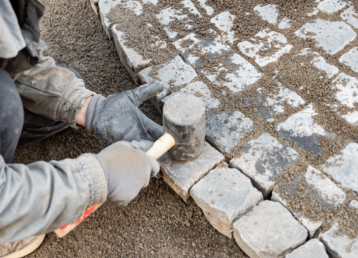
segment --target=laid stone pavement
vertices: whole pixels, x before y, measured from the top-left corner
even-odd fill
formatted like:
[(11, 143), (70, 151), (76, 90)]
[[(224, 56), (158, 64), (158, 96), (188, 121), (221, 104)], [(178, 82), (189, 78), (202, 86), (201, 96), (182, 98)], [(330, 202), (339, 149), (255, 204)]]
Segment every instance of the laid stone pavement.
[[(165, 85), (165, 90), (150, 100), (160, 113), (166, 101), (179, 92), (195, 95), (206, 105), (206, 144), (203, 152), (199, 158), (186, 162), (175, 161), (168, 155), (163, 156), (160, 161), (163, 178), (186, 203), (192, 199), (202, 210), (205, 216), (215, 229), (231, 239), (233, 231), (236, 242), (249, 257), (329, 257), (358, 257), (358, 238), (352, 239), (342, 233), (337, 221), (329, 230), (322, 231), (323, 220), (310, 218), (292, 208), (286, 200), (299, 197), (303, 192), (311, 200), (330, 210), (341, 205), (358, 209), (358, 146), (356, 138), (342, 137), (341, 131), (357, 130), (358, 122), (358, 14), (351, 2), (342, 0), (315, 0), (313, 8), (299, 19), (291, 19), (283, 15), (278, 4), (259, 4), (240, 14), (260, 20), (265, 25), (244, 40), (239, 39), (236, 30), (237, 13), (232, 10), (217, 11), (214, 2), (209, 0), (184, 0), (172, 5), (162, 4), (160, 0), (90, 0), (93, 10), (98, 13), (108, 38), (114, 40), (120, 59), (135, 82), (139, 85), (159, 80)], [(131, 46), (121, 25), (108, 19), (108, 14), (116, 8), (131, 14), (135, 17), (142, 17), (144, 8), (149, 5), (157, 8), (153, 15), (166, 38), (150, 35), (157, 41), (149, 46)], [(326, 82), (332, 95), (332, 99), (326, 100), (307, 98), (306, 93), (310, 91), (309, 85), (292, 86), (280, 80), (280, 75), (285, 73), (284, 60), (288, 58), (309, 60), (297, 65), (297, 70), (310, 65), (322, 75), (318, 79)], [(177, 51), (174, 58), (169, 58), (160, 64), (152, 65), (156, 55), (143, 57), (141, 53), (147, 49), (164, 49), (169, 47)], [(276, 180), (286, 176), (290, 167), (303, 164), (307, 169), (302, 175), (296, 175), (285, 185)], [(326, 114), (327, 110), (340, 119), (341, 130), (333, 129)], [(326, 150), (327, 142), (339, 147)], [(204, 21), (207, 27), (196, 30)], [(154, 26), (150, 23), (141, 25), (149, 27)]]

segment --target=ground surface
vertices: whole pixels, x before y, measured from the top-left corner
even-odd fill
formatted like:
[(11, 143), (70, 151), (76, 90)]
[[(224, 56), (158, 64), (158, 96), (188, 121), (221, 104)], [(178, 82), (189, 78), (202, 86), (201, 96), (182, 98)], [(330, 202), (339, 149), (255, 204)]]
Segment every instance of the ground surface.
[[(124, 208), (108, 203), (90, 217), (75, 230), (63, 239), (58, 239), (53, 232), (47, 235), (41, 247), (29, 257), (203, 257), (246, 257), (235, 243), (216, 231), (205, 218), (199, 207), (192, 202), (188, 206), (160, 179), (154, 179), (148, 188), (143, 191), (128, 207)], [(49, 45), (49, 54), (53, 56), (59, 64), (74, 68), (83, 76), (89, 88), (106, 96), (113, 93), (136, 87), (119, 60), (113, 41), (109, 41), (106, 37), (99, 19), (92, 11), (88, 0), (71, 1), (67, 0), (42, 0), (46, 7), (46, 11), (41, 23), (42, 37)], [(54, 159), (74, 158), (83, 153), (98, 153), (106, 144), (103, 140), (80, 129), (64, 133), (30, 147), (17, 152), (13, 162), (20, 163), (29, 163), (40, 160), (48, 161)], [(152, 118), (160, 123), (160, 117), (149, 103), (144, 103), (142, 110)]]

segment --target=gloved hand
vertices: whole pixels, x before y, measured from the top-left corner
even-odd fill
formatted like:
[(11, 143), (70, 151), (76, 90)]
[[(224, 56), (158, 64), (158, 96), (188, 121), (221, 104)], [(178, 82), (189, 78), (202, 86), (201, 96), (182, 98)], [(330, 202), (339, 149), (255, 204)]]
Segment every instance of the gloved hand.
[(146, 187), (149, 183), (151, 176), (156, 176), (160, 169), (158, 162), (153, 158), (142, 151), (133, 148), (139, 148), (145, 150), (149, 149), (153, 143), (143, 142), (136, 142), (132, 143), (126, 142), (117, 142), (104, 149), (95, 156), (101, 164), (104, 171), (108, 187), (108, 198), (120, 205), (125, 206), (137, 196), (142, 188)]
[(155, 82), (134, 89), (111, 95), (106, 98), (98, 94), (92, 98), (89, 104), (86, 115), (86, 128), (89, 130), (99, 134), (105, 139), (111, 143), (119, 141), (135, 141), (147, 140), (154, 141), (163, 135), (163, 128), (150, 119), (139, 110), (138, 105), (161, 92), (164, 88), (162, 84), (157, 82)]

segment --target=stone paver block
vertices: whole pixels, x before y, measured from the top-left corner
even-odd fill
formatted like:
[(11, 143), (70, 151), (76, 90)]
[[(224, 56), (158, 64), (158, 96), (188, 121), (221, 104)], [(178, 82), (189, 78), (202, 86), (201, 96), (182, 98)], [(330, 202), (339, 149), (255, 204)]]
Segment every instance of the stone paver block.
[(340, 257), (349, 258), (354, 258), (358, 257), (358, 237), (351, 239), (347, 236), (340, 233), (338, 224), (336, 222), (333, 227), (327, 231), (319, 235), (319, 239), (323, 242), (326, 247), (327, 252), (329, 253), (331, 257), (336, 258), (342, 258)]
[(307, 237), (307, 230), (294, 219), (290, 212), (279, 203), (268, 201), (263, 201), (249, 213), (235, 222), (233, 226), (234, 228), (234, 236), (237, 243), (240, 247), (249, 257), (253, 258), (270, 257), (274, 258), (283, 257), (297, 247), (305, 242)]
[(355, 208), (358, 209), (358, 201), (356, 200), (352, 200), (349, 204), (350, 206)]
[(349, 8), (341, 14), (342, 19), (344, 20), (355, 28), (358, 29), (358, 13), (353, 6)]
[(172, 96), (173, 96), (178, 93), (184, 93), (194, 95), (203, 101), (204, 104), (206, 109), (206, 113), (207, 113), (214, 109), (219, 107), (220, 105), (220, 101), (212, 96), (211, 90), (210, 89), (205, 83), (201, 81), (197, 81), (186, 86), (178, 91), (173, 93), (167, 97), (163, 98), (163, 104)]
[(318, 115), (315, 110), (312, 103), (299, 112), (292, 115), (284, 121), (276, 126), (276, 131), (278, 132), (288, 141), (297, 143), (298, 147), (302, 148), (308, 152), (312, 152), (317, 155), (323, 152), (321, 146), (321, 142), (318, 136), (323, 136), (328, 138), (335, 139), (336, 135), (333, 133), (328, 132), (320, 125), (314, 121), (314, 116)]
[(165, 154), (159, 161), (163, 174), (163, 178), (169, 185), (186, 203), (190, 197), (190, 193), (189, 192), (192, 186), (196, 183), (212, 169), (224, 160), (224, 156), (219, 152), (212, 147), (207, 143), (205, 143), (205, 147), (199, 157), (193, 160), (189, 161), (178, 161), (171, 158), (169, 154)]
[(238, 39), (234, 37), (235, 33), (233, 29), (234, 21), (236, 17), (233, 15), (228, 11), (226, 11), (212, 18), (210, 21), (212, 23), (222, 32), (221, 36), (223, 40), (224, 41), (233, 44), (235, 40), (237, 40)]
[(342, 64), (343, 63), (351, 68), (353, 71), (358, 72), (358, 47), (354, 47), (354, 48), (350, 50), (350, 51), (343, 55), (341, 57), (339, 60)]
[[(259, 66), (263, 67), (273, 62), (276, 62), (283, 55), (287, 53), (292, 49), (292, 45), (288, 44), (287, 38), (283, 35), (274, 31), (270, 31), (269, 29), (265, 29), (256, 34), (254, 38), (251, 38), (251, 41), (245, 41), (238, 44), (238, 49), (239, 47), (240, 52), (250, 57), (255, 59), (255, 61)], [(261, 54), (264, 52), (268, 52), (270, 53)]]
[(329, 258), (326, 252), (325, 247), (318, 239), (312, 239), (303, 245), (299, 247), (289, 254), (287, 254), (285, 258)]
[(358, 163), (358, 143), (352, 142), (347, 145), (340, 153), (336, 154), (328, 159), (324, 165), (322, 165), (322, 170), (326, 173), (330, 175), (338, 182), (344, 187), (349, 188), (354, 191), (358, 193), (358, 169), (357, 171)]
[[(161, 112), (163, 103), (162, 99), (171, 93), (171, 87), (178, 87), (189, 83), (193, 81), (193, 79), (197, 77), (195, 70), (189, 65), (184, 62), (180, 56), (176, 56), (165, 64), (154, 67), (149, 67), (145, 69), (138, 73), (139, 78), (142, 83), (145, 84), (155, 81), (161, 81), (164, 85), (165, 88), (163, 92), (159, 94), (155, 97), (150, 100), (156, 108)], [(155, 75), (151, 74), (154, 73)]]
[(174, 39), (178, 34), (178, 32), (173, 30), (171, 27), (172, 24), (175, 24), (175, 21), (178, 20), (183, 22), (186, 23), (185, 28), (185, 30), (190, 30), (194, 28), (194, 21), (190, 19), (186, 13), (187, 12), (188, 12), (201, 18), (201, 15), (191, 0), (184, 0), (180, 2), (186, 9), (185, 11), (183, 8), (177, 9), (170, 7), (164, 9), (158, 14), (156, 16), (160, 24), (164, 25), (164, 29), (170, 39)]
[(270, 4), (262, 6), (263, 5), (257, 5), (254, 9), (255, 13), (256, 13), (264, 20), (276, 26), (279, 13), (278, 6), (279, 5)]
[(209, 142), (223, 153), (229, 152), (234, 146), (238, 144), (240, 140), (244, 138), (245, 134), (253, 131), (253, 121), (245, 116), (239, 111), (235, 111), (230, 113), (214, 113), (207, 117), (206, 122), (206, 138)]
[(211, 16), (214, 12), (215, 11), (213, 7), (208, 5), (207, 2), (210, 2), (207, 0), (197, 0), (197, 1), (202, 8), (204, 8), (207, 14), (207, 15)]
[(291, 24), (292, 20), (286, 17), (284, 17), (281, 21), (278, 26), (279, 29), (287, 29), (291, 27)]
[(341, 0), (323, 0), (325, 1), (321, 1), (318, 5), (318, 9), (324, 12), (329, 13), (333, 13), (338, 11), (344, 8), (347, 4), (345, 1)]
[(280, 143), (278, 140), (267, 133), (264, 133), (256, 139), (251, 140), (246, 144), (240, 148), (241, 156), (230, 161), (230, 166), (239, 169), (253, 181), (254, 186), (258, 188), (262, 192), (265, 198), (274, 188), (274, 184), (273, 178), (284, 173), (287, 167), (298, 158), (298, 153), (293, 149)]
[[(230, 52), (231, 50), (230, 46), (227, 45), (222, 42), (221, 38), (214, 30), (210, 29), (208, 31), (211, 35), (215, 35), (214, 39), (210, 38), (210, 36), (204, 38), (194, 33), (190, 33), (185, 37), (173, 43), (176, 48), (185, 61), (194, 66), (197, 66), (202, 64), (209, 60), (210, 61), (221, 56)], [(203, 59), (203, 55), (207, 55), (208, 60)], [(186, 42), (189, 42), (189, 45), (186, 45)]]
[(232, 233), (232, 223), (244, 215), (263, 200), (262, 194), (257, 189), (253, 187), (249, 179), (236, 169), (221, 168), (217, 168), (204, 177), (195, 185), (191, 189), (190, 194), (198, 206), (202, 209), (205, 216), (215, 229), (231, 239)]
[[(307, 182), (307, 187), (303, 190), (316, 201), (331, 210), (339, 204), (343, 204), (346, 200), (346, 195), (344, 191), (340, 188), (331, 180), (327, 177), (320, 171), (316, 169), (309, 165), (303, 179)], [(282, 183), (276, 185), (272, 193), (271, 200), (279, 202), (283, 205), (287, 207), (287, 202), (285, 201), (284, 196), (289, 196), (295, 198), (300, 198), (299, 193), (296, 191), (302, 186), (300, 180), (302, 180), (301, 176), (296, 176), (294, 180), (292, 180), (287, 190)], [(295, 215), (298, 219), (307, 229), (309, 233), (310, 238), (312, 238), (316, 232), (322, 225), (322, 221), (314, 221), (304, 217), (304, 216), (299, 213), (295, 213)]]
[[(235, 53), (223, 61), (218, 64), (209, 71), (207, 70), (201, 70), (200, 72), (204, 74), (211, 82), (219, 86), (223, 86), (231, 90), (234, 94), (242, 91), (246, 89), (246, 88), (260, 80), (263, 74), (259, 71), (251, 64), (239, 55)], [(226, 73), (225, 78), (220, 78), (219, 75), (222, 72)], [(224, 96), (227, 92), (223, 92)]]
[(318, 46), (323, 48), (327, 53), (333, 55), (337, 53), (356, 38), (356, 34), (352, 28), (344, 22), (340, 21), (330, 22), (332, 21), (325, 21), (321, 19), (317, 19), (317, 20), (311, 23), (307, 23), (294, 33), (298, 36), (303, 39), (311, 38), (316, 40)]
[(107, 16), (114, 7), (119, 6), (126, 10), (132, 11), (138, 16), (142, 14), (142, 6), (140, 2), (132, 0), (99, 0), (98, 4), (100, 16), (102, 21), (102, 25), (109, 39), (113, 38), (112, 37), (111, 30), (110, 30), (113, 25), (106, 16)]

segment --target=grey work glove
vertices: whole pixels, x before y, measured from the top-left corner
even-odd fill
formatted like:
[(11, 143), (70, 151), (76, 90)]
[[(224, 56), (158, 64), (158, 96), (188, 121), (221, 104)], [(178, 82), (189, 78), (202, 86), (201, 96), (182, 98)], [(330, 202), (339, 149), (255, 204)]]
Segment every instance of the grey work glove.
[(119, 205), (125, 206), (139, 194), (140, 190), (148, 185), (151, 177), (157, 175), (160, 170), (159, 163), (153, 158), (142, 151), (134, 148), (139, 148), (145, 150), (149, 149), (153, 143), (143, 142), (136, 142), (132, 143), (126, 142), (117, 142), (104, 149), (95, 156), (101, 164), (104, 171), (108, 187), (108, 198)]
[(93, 97), (90, 102), (87, 110), (86, 119), (86, 128), (100, 135), (109, 142), (111, 143), (119, 141), (134, 141), (148, 140), (153, 141), (159, 138), (163, 135), (163, 131), (162, 127), (150, 119), (139, 110), (138, 106), (143, 102), (157, 95), (164, 89), (162, 83), (154, 82), (134, 89), (111, 95), (106, 98), (98, 94)]

